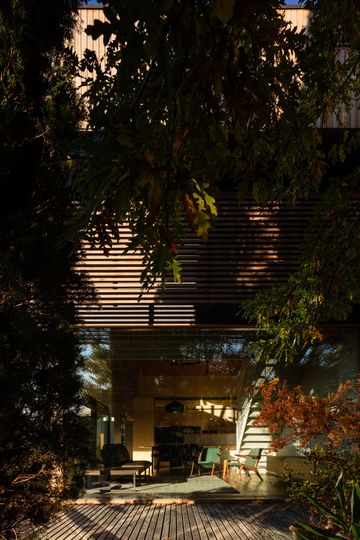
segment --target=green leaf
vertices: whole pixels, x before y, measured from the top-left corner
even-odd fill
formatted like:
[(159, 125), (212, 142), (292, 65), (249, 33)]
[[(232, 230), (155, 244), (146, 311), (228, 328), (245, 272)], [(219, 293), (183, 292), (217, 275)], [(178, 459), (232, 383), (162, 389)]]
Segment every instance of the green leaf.
[(343, 526), (343, 520), (341, 519), (334, 513), (327, 508), (316, 500), (315, 498), (309, 495), (306, 495), (306, 499), (314, 506), (317, 508), (323, 513), (328, 516), (336, 523), (341, 526)]
[(269, 189), (265, 181), (261, 179), (259, 179), (254, 183), (253, 188), (253, 195), (255, 199), (258, 203), (262, 204), (269, 200), (270, 192), (269, 194)]
[(201, 211), (204, 211), (205, 209), (205, 203), (203, 198), (197, 193), (193, 193), (192, 196), (197, 202), (198, 209)]
[(360, 540), (360, 525), (356, 523), (352, 523), (351, 527), (352, 537), (353, 535), (353, 540)]
[(336, 483), (336, 484), (335, 488), (339, 499), (341, 508), (343, 513), (345, 513), (345, 498), (344, 487), (343, 476), (343, 472), (341, 472)]
[(181, 273), (182, 269), (180, 264), (178, 260), (175, 257), (173, 260), (172, 258), (171, 264), (174, 281), (180, 284), (182, 280), (181, 279)]
[[(305, 531), (309, 532), (313, 535), (315, 535), (332, 540), (339, 540), (339, 536), (336, 535), (331, 533), (330, 531), (326, 531), (317, 527), (310, 525), (307, 523), (300, 520), (296, 521), (295, 525), (298, 527), (299, 526), (305, 530)], [(301, 531), (297, 531), (302, 538), (308, 539), (306, 538), (309, 538), (305, 535), (301, 535)], [(310, 539), (314, 538), (311, 535)]]
[(117, 18), (112, 8), (105, 6), (103, 8), (103, 12), (106, 18), (112, 23), (113, 23), (117, 22)]
[(206, 203), (210, 210), (211, 214), (217, 216), (218, 214), (216, 206), (216, 202), (215, 198), (211, 196), (207, 193), (204, 190), (204, 196)]
[(198, 224), (197, 228), (196, 233), (200, 238), (207, 239), (209, 230), (211, 226), (210, 220), (209, 216), (205, 213), (201, 211), (197, 212), (197, 222)]
[(351, 499), (351, 508), (352, 522), (357, 525), (360, 525), (360, 486), (357, 482), (353, 487)]

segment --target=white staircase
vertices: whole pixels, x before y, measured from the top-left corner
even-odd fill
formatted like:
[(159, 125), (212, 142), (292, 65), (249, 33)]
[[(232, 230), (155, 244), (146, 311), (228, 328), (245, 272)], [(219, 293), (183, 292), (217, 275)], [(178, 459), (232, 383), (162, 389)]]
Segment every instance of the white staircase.
[(268, 450), (272, 441), (272, 436), (269, 430), (266, 426), (254, 426), (253, 423), (258, 416), (261, 409), (261, 394), (257, 390), (265, 381), (273, 371), (273, 364), (267, 364), (259, 376), (255, 384), (253, 395), (246, 399), (242, 408), (238, 423), (237, 432), (237, 453), (247, 455), (252, 448), (262, 448), (262, 456), (259, 465), (260, 471), (266, 471), (267, 458)]

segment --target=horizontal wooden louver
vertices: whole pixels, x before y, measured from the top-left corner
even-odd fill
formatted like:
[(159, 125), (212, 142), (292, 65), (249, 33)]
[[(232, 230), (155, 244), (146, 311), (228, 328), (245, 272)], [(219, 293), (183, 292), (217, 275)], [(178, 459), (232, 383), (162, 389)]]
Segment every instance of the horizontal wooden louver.
[(305, 229), (313, 212), (314, 201), (303, 202), (294, 207), (276, 204), (266, 208), (262, 208), (249, 199), (239, 206), (235, 198), (229, 195), (220, 201), (219, 216), (207, 242), (189, 233), (184, 246), (180, 251), (180, 260), (182, 267), (182, 284), (174, 283), (170, 278), (164, 293), (159, 286), (141, 294), (140, 274), (142, 270), (141, 257), (138, 253), (123, 253), (129, 239), (129, 231), (122, 227), (120, 242), (114, 244), (109, 256), (105, 256), (101, 249), (86, 246), (86, 257), (79, 266), (80, 270), (87, 272), (98, 293), (98, 304), (93, 306), (83, 306), (78, 310), (85, 326), (179, 325), (189, 325), (198, 322), (195, 306), (203, 304), (238, 304), (263, 289), (284, 282), (289, 274), (296, 269)]

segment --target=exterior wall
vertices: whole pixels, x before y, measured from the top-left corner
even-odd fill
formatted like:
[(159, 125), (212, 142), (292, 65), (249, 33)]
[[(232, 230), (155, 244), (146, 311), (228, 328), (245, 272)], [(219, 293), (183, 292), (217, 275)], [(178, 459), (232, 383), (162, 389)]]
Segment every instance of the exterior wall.
[[(340, 107), (340, 108), (327, 118), (322, 121), (319, 120), (317, 123), (317, 127), (322, 128), (360, 128), (360, 99), (352, 99), (350, 110), (346, 110)], [(340, 64), (344, 63), (347, 59), (351, 50), (347, 48), (342, 48), (338, 53), (338, 60)]]
[(307, 28), (310, 14), (310, 12), (300, 7), (290, 6), (278, 11), (283, 15), (285, 21), (287, 21), (291, 23), (293, 27), (295, 27), (300, 30)]
[[(181, 285), (170, 282), (164, 294), (156, 287), (140, 296), (141, 257), (136, 253), (122, 254), (130, 233), (123, 227), (120, 242), (116, 243), (107, 258), (100, 249), (87, 247), (87, 257), (78, 268), (88, 272), (98, 294), (98, 303), (93, 306), (80, 306), (83, 327), (130, 328), (196, 327), (214, 323), (233, 324), (240, 303), (262, 289), (283, 282), (296, 267), (306, 225), (311, 217), (314, 201), (305, 202), (294, 208), (277, 205), (262, 209), (251, 200), (246, 201), (240, 208), (230, 195), (222, 200), (218, 222), (206, 244), (190, 233), (180, 259), (183, 269), (183, 281)], [(165, 396), (148, 377), (139, 378), (139, 373), (131, 367), (114, 363), (112, 371), (112, 413), (115, 419), (124, 418), (124, 424), (115, 426), (114, 440), (119, 443), (124, 433), (127, 444), (135, 459), (149, 458), (149, 449), (154, 443), (156, 400)], [(102, 9), (88, 7), (80, 10), (79, 30), (74, 37), (74, 47), (80, 58), (86, 48), (94, 49), (99, 59), (105, 55), (105, 48), (101, 40), (94, 41), (83, 30), (96, 19), (103, 20)], [(256, 407), (249, 411), (241, 441), (238, 434), (238, 444), (244, 452), (254, 447), (266, 448), (271, 439), (266, 429), (250, 427), (256, 412)], [(360, 127), (360, 113), (355, 102), (349, 113), (332, 116), (323, 127), (329, 128), (348, 127)], [(194, 436), (189, 440), (203, 444), (219, 444), (220, 439), (227, 448), (234, 444), (234, 433), (207, 434), (207, 438)], [(294, 8), (283, 9), (284, 17), (300, 29), (306, 27), (309, 14), (305, 10)], [(163, 380), (167, 387), (172, 389), (169, 398), (183, 395), (179, 376), (173, 378), (169, 376)], [(231, 377), (219, 376), (208, 385), (207, 392), (216, 394), (216, 387), (231, 387)], [(205, 383), (200, 374), (197, 379), (193, 378), (188, 397), (194, 397)], [(358, 338), (354, 334), (347, 339), (352, 347), (356, 341), (356, 358), (359, 362)], [(224, 317), (220, 307), (225, 305), (229, 310), (231, 323)], [(303, 374), (303, 381), (310, 384), (313, 373)], [(179, 423), (192, 425), (191, 415), (183, 418)], [(186, 374), (182, 373), (182, 384), (187, 384)], [(239, 379), (237, 387), (243, 389), (244, 381)], [(215, 320), (210, 322), (210, 313), (214, 313)], [(145, 362), (147, 358), (139, 356), (139, 362)], [(325, 376), (322, 381), (329, 382)], [(294, 452), (288, 449), (288, 455)]]
[[(102, 250), (86, 246), (87, 258), (79, 265), (79, 269), (87, 271), (98, 294), (97, 305), (79, 307), (83, 326), (92, 327), (194, 325), (209, 323), (208, 314), (200, 307), (205, 305), (234, 304), (235, 297), (237, 303), (253, 295), (261, 289), (282, 282), (295, 267), (304, 230), (311, 213), (311, 201), (295, 208), (275, 207), (264, 209), (247, 200), (240, 209), (234, 200), (224, 198), (217, 225), (206, 244), (190, 233), (180, 258), (183, 269), (183, 283), (179, 285), (169, 281), (166, 292), (162, 294), (159, 286), (141, 295), (140, 275), (142, 267), (140, 255), (136, 253), (122, 254), (130, 235), (124, 226), (121, 232), (121, 241), (114, 244), (109, 256), (105, 256)], [(86, 48), (94, 49), (99, 59), (105, 55), (106, 49), (101, 39), (95, 41), (85, 33), (85, 28), (97, 19), (104, 20), (102, 9), (89, 6), (81, 9), (78, 26), (73, 43), (75, 51), (81, 58)], [(324, 125), (319, 122), (319, 127), (331, 128), (346, 127), (360, 127), (360, 109), (355, 99), (349, 112), (340, 111), (327, 119)], [(298, 7), (288, 7), (281, 10), (285, 19), (300, 29), (307, 27), (310, 12)], [(338, 54), (344, 59), (349, 51), (345, 49)]]
[[(93, 24), (95, 19), (103, 21), (104, 17), (103, 10), (95, 6), (88, 6), (80, 9), (80, 13), (77, 30), (74, 36), (73, 46), (76, 53), (77, 53), (81, 59), (86, 48), (95, 51), (98, 59), (103, 58), (106, 52), (106, 48), (101, 39), (94, 40), (85, 33), (85, 28), (89, 25)], [(360, 128), (360, 115), (359, 100), (354, 99), (350, 111), (346, 112), (342, 110), (336, 111), (324, 122), (319, 121), (316, 127), (329, 128)], [(307, 27), (310, 14), (308, 10), (294, 6), (289, 6), (279, 11), (283, 14), (285, 20), (291, 22), (292, 25), (300, 30)], [(339, 61), (345, 59), (349, 52), (345, 47), (339, 54)], [(78, 77), (76, 81), (77, 86), (80, 86), (81, 81)], [(89, 72), (85, 76), (92, 76)]]
[[(88, 6), (79, 10), (79, 18), (74, 35), (73, 41), (71, 44), (79, 58), (79, 59), (83, 58), (84, 51), (87, 49), (95, 51), (96, 55), (99, 60), (103, 58), (105, 54), (105, 47), (103, 42), (101, 39), (93, 40), (92, 37), (85, 33), (85, 30), (88, 25), (92, 25), (96, 19), (103, 21), (104, 17), (103, 11), (101, 8)], [(77, 88), (80, 88), (82, 80), (79, 76), (75, 80), (75, 84)], [(90, 77), (92, 73), (88, 72), (84, 72), (84, 77)]]
[[(79, 264), (79, 269), (87, 271), (98, 294), (98, 305), (82, 307), (80, 311), (84, 326), (156, 326), (204, 324), (209, 316), (209, 307), (205, 311), (201, 306), (220, 305), (237, 305), (260, 290), (285, 281), (289, 273), (295, 270), (298, 262), (299, 248), (303, 241), (304, 232), (312, 214), (315, 200), (306, 201), (293, 207), (277, 204), (262, 208), (252, 200), (246, 200), (240, 207), (235, 197), (231, 194), (223, 196), (219, 202), (219, 214), (215, 228), (211, 231), (207, 243), (190, 232), (184, 246), (180, 251), (180, 263), (183, 270), (181, 284), (173, 283), (170, 277), (165, 292), (161, 292), (160, 285), (141, 295), (140, 275), (142, 270), (141, 257), (138, 253), (123, 253), (129, 238), (129, 232), (123, 227), (121, 231), (121, 241), (114, 244), (107, 257), (100, 248), (87, 249), (86, 258)], [(216, 324), (225, 318), (217, 311), (218, 319)]]
[(105, 20), (102, 8), (88, 6), (79, 10), (80, 14), (74, 38), (73, 46), (79, 57), (82, 57), (85, 50), (86, 49), (94, 50), (99, 59), (103, 57), (105, 53), (105, 47), (101, 39), (95, 41), (87, 34), (84, 32), (86, 27), (93, 24), (96, 19), (103, 21)]

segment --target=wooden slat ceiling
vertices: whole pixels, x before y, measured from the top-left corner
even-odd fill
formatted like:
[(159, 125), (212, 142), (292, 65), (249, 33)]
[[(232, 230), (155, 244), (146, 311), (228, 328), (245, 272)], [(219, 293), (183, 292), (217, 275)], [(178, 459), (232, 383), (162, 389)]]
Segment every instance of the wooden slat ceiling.
[(130, 326), (134, 325), (157, 326), (173, 324), (186, 325), (199, 323), (198, 306), (220, 304), (237, 305), (264, 288), (284, 282), (289, 273), (296, 269), (305, 229), (313, 212), (314, 201), (305, 201), (293, 207), (277, 204), (263, 209), (251, 200), (246, 200), (240, 207), (234, 196), (228, 195), (222, 198), (217, 222), (206, 243), (190, 232), (180, 255), (183, 281), (180, 285), (169, 280), (165, 292), (161, 291), (160, 285), (141, 295), (140, 275), (142, 270), (141, 257), (137, 252), (122, 254), (130, 235), (124, 226), (121, 231), (121, 240), (115, 244), (107, 257), (100, 248), (86, 247), (86, 257), (79, 266), (79, 270), (87, 272), (98, 294), (98, 304), (93, 306), (82, 306), (79, 310), (82, 321), (86, 326)]

